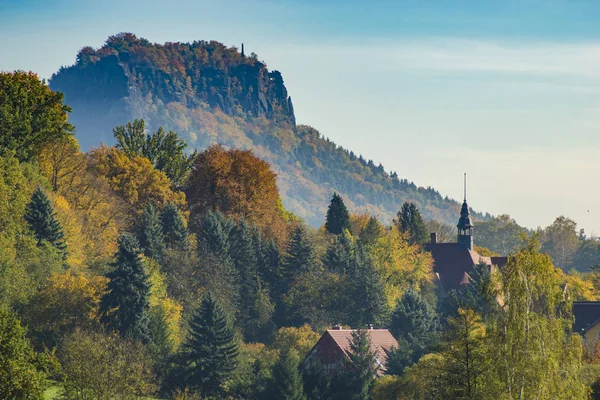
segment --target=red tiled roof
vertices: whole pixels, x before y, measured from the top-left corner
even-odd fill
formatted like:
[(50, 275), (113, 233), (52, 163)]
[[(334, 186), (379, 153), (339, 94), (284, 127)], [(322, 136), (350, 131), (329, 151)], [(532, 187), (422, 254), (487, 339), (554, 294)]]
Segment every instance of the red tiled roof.
[[(333, 354), (340, 354), (338, 357), (348, 356), (350, 351), (350, 343), (352, 339), (352, 332), (355, 330), (343, 329), (330, 329), (325, 332), (314, 347), (309, 353), (307, 359), (311, 358), (319, 353), (324, 353), (320, 355), (328, 358), (327, 362), (332, 362), (331, 358)], [(377, 363), (380, 367), (377, 374), (382, 375), (385, 371), (385, 366), (388, 357), (387, 353), (395, 347), (398, 348), (398, 343), (387, 329), (368, 329), (371, 340), (371, 349), (375, 354)], [(331, 342), (337, 349), (342, 351), (342, 353), (332, 353), (330, 349), (325, 349)], [(336, 360), (340, 362), (343, 360)]]
[(500, 267), (505, 265), (507, 261), (507, 257), (493, 257), (481, 256), (475, 251), (462, 248), (458, 243), (430, 243), (425, 245), (425, 249), (431, 253), (434, 260), (434, 271), (439, 278), (442, 286), (445, 290), (455, 289), (465, 284), (469, 284), (469, 273), (476, 264), (483, 263), (493, 268), (495, 266)]

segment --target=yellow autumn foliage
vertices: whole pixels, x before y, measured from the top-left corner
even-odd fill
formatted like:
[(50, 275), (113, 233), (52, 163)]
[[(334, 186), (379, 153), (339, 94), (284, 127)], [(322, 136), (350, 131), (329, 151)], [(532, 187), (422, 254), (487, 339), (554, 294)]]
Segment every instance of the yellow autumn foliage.
[(386, 231), (384, 235), (375, 243), (372, 249), (372, 253), (375, 264), (382, 277), (385, 287), (385, 291), (389, 307), (394, 307), (398, 299), (400, 299), (406, 290), (409, 288), (419, 291), (422, 286), (433, 281), (433, 260), (430, 254), (422, 251), (421, 247), (417, 245), (410, 245), (402, 236), (399, 232), (397, 227), (393, 226), (390, 230)]
[(181, 209), (186, 208), (186, 201), (184, 193), (172, 189), (170, 180), (164, 173), (156, 169), (147, 158), (137, 156), (130, 158), (122, 151), (115, 148), (103, 146), (90, 152), (93, 170), (107, 182), (111, 188), (121, 196), (127, 203), (131, 205), (136, 213), (140, 213), (144, 205), (150, 201), (161, 208), (171, 201)]
[(170, 298), (167, 293), (166, 279), (164, 275), (160, 270), (160, 266), (153, 259), (145, 258), (146, 269), (149, 276), (150, 290), (150, 296), (149, 300), (151, 311), (159, 309), (164, 317), (169, 330), (168, 334), (170, 339), (174, 344), (176, 349), (180, 345), (182, 336), (181, 327), (181, 317), (183, 308), (178, 302)]

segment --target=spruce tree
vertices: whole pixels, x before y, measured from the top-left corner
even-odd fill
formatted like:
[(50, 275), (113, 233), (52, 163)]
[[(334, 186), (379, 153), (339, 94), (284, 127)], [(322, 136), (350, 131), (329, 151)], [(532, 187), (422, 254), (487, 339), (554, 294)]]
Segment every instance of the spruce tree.
[(397, 303), (396, 307), (393, 312), (391, 318), (390, 330), (399, 342), (399, 348), (392, 352), (388, 360), (388, 373), (393, 374), (401, 374), (405, 367), (410, 366), (415, 363), (437, 343), (439, 338), (439, 330), (438, 319), (435, 311), (419, 293), (409, 288)]
[(426, 243), (428, 239), (428, 235), (423, 218), (417, 206), (413, 203), (404, 202), (402, 208), (397, 214), (397, 218), (396, 222), (400, 231), (401, 232), (407, 235), (410, 244), (421, 244)]
[(34, 192), (31, 199), (26, 208), (24, 217), (33, 231), (38, 241), (38, 245), (44, 241), (48, 242), (57, 249), (66, 255), (66, 245), (64, 241), (64, 232), (57, 218), (50, 201), (39, 185)]
[(324, 262), (325, 267), (331, 272), (342, 274), (347, 273), (350, 271), (354, 256), (354, 244), (352, 238), (346, 231), (345, 233), (334, 237), (334, 238), (330, 243), (325, 253)]
[(109, 279), (106, 292), (102, 298), (100, 305), (101, 321), (110, 328), (119, 332), (122, 336), (137, 339), (147, 343), (149, 339), (149, 301), (150, 285), (148, 281), (148, 277), (141, 260), (141, 253), (138, 247), (138, 243), (132, 235), (123, 235), (119, 240), (119, 246), (114, 265), (115, 269), (106, 275)]
[(371, 346), (371, 340), (369, 330), (363, 329), (359, 329), (351, 332), (350, 347), (348, 354), (349, 359), (343, 364), (343, 368), (335, 375), (330, 391), (331, 390), (331, 399), (364, 400), (369, 400), (372, 386), (376, 377), (379, 366), (376, 361), (376, 355)]
[(367, 246), (374, 245), (377, 241), (383, 234), (383, 230), (381, 225), (375, 216), (371, 216), (365, 226), (361, 231), (359, 235), (359, 241), (360, 245)]
[(159, 213), (151, 202), (148, 202), (145, 207), (139, 224), (137, 230), (137, 236), (141, 247), (145, 255), (158, 261), (161, 261), (165, 251), (163, 232)]
[(351, 231), (350, 220), (348, 211), (341, 197), (336, 193), (334, 193), (327, 212), (325, 227), (328, 232), (337, 235), (342, 234), (346, 229)]
[(350, 306), (348, 313), (351, 321), (354, 326), (364, 326), (368, 324), (380, 325), (384, 325), (389, 316), (389, 312), (385, 292), (385, 287), (380, 274), (376, 269), (369, 254), (363, 251), (355, 256), (354, 268), (350, 276), (351, 282), (351, 297), (348, 302)]
[(221, 397), (224, 392), (223, 384), (235, 369), (237, 364), (238, 350), (238, 345), (235, 338), (234, 330), (228, 325), (227, 316), (210, 293), (203, 298), (189, 325), (188, 337), (182, 347), (182, 352), (180, 360), (182, 369), (181, 384), (188, 387), (206, 397)]
[(300, 360), (297, 352), (292, 349), (287, 349), (281, 354), (279, 359), (272, 369), (272, 379), (269, 386), (268, 393), (270, 399), (303, 400), (307, 399), (304, 392), (302, 377), (299, 370), (299, 366)]
[(314, 247), (309, 238), (308, 232), (304, 226), (298, 226), (293, 232), (288, 242), (287, 251), (283, 261), (283, 277), (284, 284), (289, 285), (300, 272), (312, 270), (315, 267), (316, 263)]
[(181, 250), (185, 251), (189, 249), (189, 232), (177, 207), (172, 203), (168, 203), (163, 210), (161, 217), (165, 244), (167, 248)]
[(229, 258), (231, 237), (232, 232), (235, 227), (235, 223), (223, 214), (217, 211), (211, 211), (201, 217), (198, 228), (198, 240), (201, 247), (211, 252), (216, 256), (223, 259)]

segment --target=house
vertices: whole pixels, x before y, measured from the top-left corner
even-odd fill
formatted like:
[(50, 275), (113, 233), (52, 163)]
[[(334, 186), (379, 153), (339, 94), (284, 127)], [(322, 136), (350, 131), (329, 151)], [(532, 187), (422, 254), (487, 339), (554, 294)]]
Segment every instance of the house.
[[(316, 367), (331, 373), (340, 368), (344, 361), (349, 360), (350, 345), (352, 338), (352, 333), (356, 330), (348, 329), (344, 329), (334, 326), (334, 328), (326, 330), (325, 332), (310, 351), (303, 363), (305, 368)], [(369, 328), (368, 331), (371, 341), (371, 348), (375, 355), (375, 361), (379, 367), (377, 374), (378, 376), (383, 375), (389, 352), (394, 348), (398, 347), (397, 341), (387, 329), (377, 329)]]
[(438, 281), (443, 289), (446, 291), (457, 289), (470, 282), (469, 274), (477, 264), (485, 264), (491, 269), (502, 267), (507, 264), (507, 257), (495, 257), (481, 256), (474, 249), (474, 245), (473, 234), (474, 226), (471, 219), (468, 205), (465, 196), (457, 226), (458, 230), (457, 243), (438, 243), (436, 233), (431, 233), (431, 241), (423, 247), (431, 253), (434, 261), (434, 272)]
[(589, 343), (592, 343), (600, 341), (600, 302), (573, 302), (573, 312), (574, 320), (573, 331), (582, 335), (585, 341)]

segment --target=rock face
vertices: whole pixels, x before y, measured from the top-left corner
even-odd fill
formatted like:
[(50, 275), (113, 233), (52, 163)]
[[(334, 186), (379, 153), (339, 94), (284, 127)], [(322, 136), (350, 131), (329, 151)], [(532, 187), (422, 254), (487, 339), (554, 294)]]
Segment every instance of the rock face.
[(153, 125), (160, 125), (163, 121), (155, 116), (164, 112), (161, 108), (169, 104), (192, 109), (202, 106), (218, 109), (228, 115), (243, 117), (265, 118), (275, 122), (283, 122), (295, 126), (293, 106), (284, 84), (281, 74), (277, 71), (270, 72), (255, 56), (247, 57), (238, 52), (236, 48), (227, 48), (222, 43), (200, 41), (189, 44), (169, 43), (162, 45), (152, 44), (131, 34), (120, 34), (109, 38), (104, 46), (97, 50), (87, 47), (80, 51), (75, 65), (65, 68), (54, 74), (50, 81), (51, 88), (65, 93), (65, 102), (74, 108), (70, 120), (77, 127), (79, 140), (84, 150), (101, 143), (112, 143), (112, 128), (135, 118), (145, 118)]
[(85, 47), (78, 53), (76, 63), (57, 72), (50, 80), (51, 88), (65, 93), (65, 102), (74, 109), (69, 118), (76, 128), (76, 135), (83, 150), (114, 142), (112, 128), (137, 118), (144, 118), (148, 129), (155, 130), (160, 126), (175, 131), (192, 147), (200, 150), (217, 143), (229, 147), (252, 150), (258, 156), (271, 163), (278, 176), (278, 185), (285, 207), (316, 226), (321, 225), (333, 192), (342, 195), (347, 206), (354, 211), (368, 211), (389, 223), (406, 200), (416, 203), (426, 217), (454, 224), (461, 204), (442, 196), (432, 188), (423, 188), (384, 170), (383, 165), (376, 165), (326, 139), (316, 130), (308, 126), (296, 125), (293, 106), (279, 71), (269, 71), (264, 63), (258, 61), (255, 55), (245, 56), (235, 48), (229, 48), (218, 42), (206, 42), (153, 44), (132, 34), (125, 33), (110, 37), (100, 49)]

